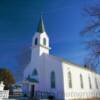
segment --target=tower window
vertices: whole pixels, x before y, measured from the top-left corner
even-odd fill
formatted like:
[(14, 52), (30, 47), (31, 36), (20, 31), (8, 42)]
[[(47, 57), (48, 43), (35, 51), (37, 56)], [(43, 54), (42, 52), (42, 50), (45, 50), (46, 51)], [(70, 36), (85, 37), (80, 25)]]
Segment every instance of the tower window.
[(46, 45), (46, 38), (43, 39), (43, 44)]
[(55, 77), (55, 72), (53, 71), (52, 70), (50, 78), (51, 82), (51, 88), (55, 88), (56, 83), (55, 80), (56, 82)]
[(38, 74), (37, 70), (35, 68), (32, 73), (33, 76), (37, 76)]
[(38, 38), (36, 38), (35, 41), (35, 45), (39, 44), (38, 43)]
[(72, 79), (71, 72), (68, 72), (68, 80), (69, 88), (72, 88)]
[(95, 80), (96, 89), (98, 89), (98, 83), (96, 77)]
[(83, 87), (83, 78), (81, 74), (80, 75), (80, 83), (82, 89)]

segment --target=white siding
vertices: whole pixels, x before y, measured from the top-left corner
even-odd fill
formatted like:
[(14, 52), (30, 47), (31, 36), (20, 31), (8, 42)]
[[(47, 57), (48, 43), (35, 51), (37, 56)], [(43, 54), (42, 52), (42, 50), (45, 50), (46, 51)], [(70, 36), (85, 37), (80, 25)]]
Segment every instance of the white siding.
[[(95, 73), (90, 71), (83, 68), (80, 68), (75, 65), (63, 62), (62, 64), (63, 68), (64, 85), (65, 99), (80, 98), (90, 98), (98, 96), (100, 97), (100, 86), (98, 90), (96, 87), (95, 83), (95, 79), (96, 77), (98, 81), (98, 85), (100, 80), (100, 75), (96, 74)], [(71, 71), (72, 75), (72, 88), (69, 88), (68, 85), (68, 79), (67, 75), (68, 71)], [(81, 89), (80, 78), (80, 73), (83, 77), (83, 83), (84, 87), (82, 88)], [(89, 82), (88, 78), (90, 75), (91, 81), (92, 89), (89, 88)]]

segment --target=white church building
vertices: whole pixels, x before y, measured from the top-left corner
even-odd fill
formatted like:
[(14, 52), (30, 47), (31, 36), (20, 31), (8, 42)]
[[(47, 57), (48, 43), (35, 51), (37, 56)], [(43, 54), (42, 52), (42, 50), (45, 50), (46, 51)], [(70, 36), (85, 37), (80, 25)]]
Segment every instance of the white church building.
[(75, 64), (69, 62), (61, 58), (59, 58), (50, 54), (49, 52), (51, 48), (50, 49), (49, 42), (49, 37), (45, 30), (44, 24), (43, 22), (43, 18), (41, 17), (38, 28), (37, 32), (34, 35), (32, 41), (32, 47), (31, 60), (27, 67), (26, 67), (24, 71), (23, 86), (23, 90), (26, 94), (30, 96), (34, 95), (35, 96), (37, 95), (38, 98), (51, 98), (55, 97), (55, 100), (62, 100), (77, 99), (96, 98), (100, 98), (100, 75), (93, 71)]

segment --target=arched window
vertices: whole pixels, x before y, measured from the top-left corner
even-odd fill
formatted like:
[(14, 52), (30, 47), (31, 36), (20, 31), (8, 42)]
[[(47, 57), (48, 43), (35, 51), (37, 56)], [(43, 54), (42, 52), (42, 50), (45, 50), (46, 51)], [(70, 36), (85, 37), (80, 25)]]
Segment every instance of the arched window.
[(81, 74), (80, 75), (80, 82), (81, 88), (85, 87), (83, 85), (83, 78)]
[(37, 70), (35, 68), (32, 73), (33, 76), (37, 76), (38, 74)]
[(96, 77), (95, 80), (96, 89), (98, 89), (98, 85)]
[(35, 45), (39, 44), (38, 43), (38, 38), (36, 38), (35, 41)]
[(91, 89), (92, 88), (91, 81), (90, 77), (88, 77), (89, 83), (89, 88)]
[(46, 38), (43, 38), (43, 44), (46, 45)]
[(55, 72), (53, 71), (52, 70), (50, 78), (51, 82), (51, 88), (55, 88), (56, 86), (56, 81)]
[(69, 88), (72, 88), (72, 79), (71, 72), (68, 72), (68, 82)]

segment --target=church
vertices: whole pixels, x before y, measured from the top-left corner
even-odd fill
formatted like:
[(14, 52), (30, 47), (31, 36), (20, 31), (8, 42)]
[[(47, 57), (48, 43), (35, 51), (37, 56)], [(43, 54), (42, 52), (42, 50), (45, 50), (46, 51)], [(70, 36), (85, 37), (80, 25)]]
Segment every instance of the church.
[(51, 48), (49, 45), (49, 37), (45, 30), (44, 21), (43, 23), (43, 19), (41, 16), (38, 26), (37, 31), (34, 35), (32, 39), (31, 59), (30, 62), (25, 69), (23, 74), (23, 90), (27, 95), (37, 97), (38, 99), (55, 98), (55, 100), (66, 100), (79, 99), (96, 98), (100, 98), (100, 75), (93, 71), (88, 69), (89, 68), (85, 68), (67, 61), (61, 58), (52, 55), (48, 52), (52, 49)]

